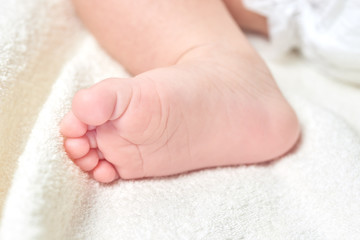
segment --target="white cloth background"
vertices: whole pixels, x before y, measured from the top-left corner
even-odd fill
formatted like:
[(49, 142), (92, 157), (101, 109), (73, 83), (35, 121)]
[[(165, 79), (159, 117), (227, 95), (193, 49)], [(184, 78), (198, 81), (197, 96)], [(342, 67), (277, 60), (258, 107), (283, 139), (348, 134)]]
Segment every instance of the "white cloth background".
[(339, 80), (360, 84), (360, 1), (356, 0), (329, 0), (325, 1), (321, 0), (243, 0), (246, 6), (250, 9), (267, 17), (268, 21), (269, 33), (271, 39), (272, 49), (271, 54), (276, 57), (280, 56), (291, 49), (297, 48), (309, 59), (328, 75)]
[[(5, 201), (0, 228), (0, 240), (75, 239), (360, 239), (360, 138), (360, 88), (329, 79), (297, 56), (291, 56), (280, 62), (268, 62), (280, 86), (295, 108), (300, 119), (303, 132), (301, 141), (291, 153), (276, 161), (262, 165), (233, 167), (205, 170), (168, 178), (132, 181), (120, 181), (110, 185), (98, 184), (83, 173), (68, 159), (63, 149), (58, 123), (70, 107), (71, 98), (78, 89), (110, 76), (126, 77), (122, 67), (101, 50), (94, 40), (83, 28), (76, 18), (70, 3), (62, 0), (19, 0), (9, 1), (1, 0), (0, 19), (0, 116), (1, 146), (0, 150), (2, 195)], [(255, 39), (253, 44), (260, 45), (264, 43)]]

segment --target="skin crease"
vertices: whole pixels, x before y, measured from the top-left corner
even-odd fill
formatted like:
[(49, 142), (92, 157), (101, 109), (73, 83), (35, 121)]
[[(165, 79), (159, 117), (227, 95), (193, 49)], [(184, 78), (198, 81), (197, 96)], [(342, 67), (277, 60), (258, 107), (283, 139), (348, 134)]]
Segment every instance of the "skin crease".
[(64, 146), (68, 154), (81, 169), (87, 172), (97, 181), (107, 183), (119, 179), (132, 179), (148, 177), (166, 176), (209, 167), (257, 163), (267, 161), (283, 155), (294, 145), (299, 135), (299, 125), (294, 112), (282, 95), (264, 62), (250, 45), (239, 27), (267, 35), (266, 19), (245, 9), (240, 1), (200, 0), (148, 1), (134, 2), (129, 0), (115, 1), (101, 1), (73, 0), (79, 16), (105, 50), (127, 69), (135, 77), (122, 79), (115, 78), (103, 80), (87, 89), (80, 90), (74, 97), (71, 111), (66, 115), (61, 123), (61, 132), (65, 138)]

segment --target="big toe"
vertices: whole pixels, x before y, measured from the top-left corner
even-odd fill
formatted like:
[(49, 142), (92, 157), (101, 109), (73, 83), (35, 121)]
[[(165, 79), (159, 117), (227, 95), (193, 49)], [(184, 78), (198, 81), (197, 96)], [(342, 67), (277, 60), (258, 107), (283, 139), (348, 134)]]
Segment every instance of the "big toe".
[(72, 105), (73, 114), (83, 122), (87, 124), (96, 126), (100, 125), (104, 123), (110, 119), (114, 118), (114, 114), (120, 116), (122, 112), (126, 107), (128, 103), (131, 96), (131, 89), (130, 84), (126, 81), (122, 79), (106, 79), (99, 83), (94, 85), (87, 89), (83, 89), (77, 92), (73, 100)]

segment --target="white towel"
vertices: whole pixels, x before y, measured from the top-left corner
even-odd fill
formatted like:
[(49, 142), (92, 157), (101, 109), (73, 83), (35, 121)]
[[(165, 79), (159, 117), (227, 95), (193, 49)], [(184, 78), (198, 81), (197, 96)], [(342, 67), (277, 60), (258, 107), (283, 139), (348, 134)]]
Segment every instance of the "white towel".
[(30, 132), (40, 110), (49, 93), (51, 86), (57, 77), (67, 59), (72, 55), (74, 50), (80, 42), (80, 37), (82, 30), (78, 21), (76, 21), (70, 1), (54, 0), (50, 1), (40, 0), (31, 1), (19, 0), (12, 1), (0, 0), (0, 137), (0, 210), (17, 164), (17, 159), (23, 150)]
[[(351, 102), (344, 100), (337, 113), (347, 118), (347, 123), (323, 106), (321, 100), (317, 101), (319, 108), (304, 98), (311, 95), (306, 89), (308, 75), (303, 72), (297, 75), (285, 73), (293, 66), (289, 63), (271, 65), (276, 75), (284, 78), (279, 82), (288, 97), (299, 89), (299, 96), (290, 98), (300, 118), (303, 131), (301, 140), (295, 149), (287, 156), (267, 164), (213, 169), (198, 171), (173, 177), (133, 181), (120, 181), (110, 185), (98, 184), (81, 171), (69, 160), (64, 151), (58, 125), (62, 117), (69, 109), (72, 97), (77, 90), (109, 76), (123, 77), (127, 76), (122, 67), (101, 50), (94, 40), (78, 23), (69, 2), (61, 0), (2, 1), (5, 10), (0, 16), (0, 44), (1, 54), (0, 63), (1, 165), (10, 167), (2, 169), (13, 181), (7, 194), (0, 226), (0, 240), (79, 239), (360, 239), (360, 141), (355, 129), (360, 129), (355, 120), (360, 119), (359, 110), (353, 108), (353, 115), (349, 115), (349, 103), (360, 98), (359, 89), (344, 85), (338, 95), (352, 95)], [(338, 96), (327, 96), (333, 83), (321, 89), (324, 98), (334, 99)], [(333, 104), (327, 108), (337, 111), (337, 105)], [(15, 162), (17, 166), (13, 179), (11, 176), (14, 168)], [(320, 75), (313, 74), (312, 83)], [(303, 82), (293, 81), (304, 76)], [(11, 184), (7, 180), (4, 189)]]

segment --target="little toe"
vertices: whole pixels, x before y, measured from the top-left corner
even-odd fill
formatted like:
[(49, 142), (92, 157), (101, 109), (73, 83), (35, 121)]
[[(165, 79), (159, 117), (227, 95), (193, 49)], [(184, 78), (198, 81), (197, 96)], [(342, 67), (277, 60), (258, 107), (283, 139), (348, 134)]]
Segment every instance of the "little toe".
[(64, 146), (66, 151), (70, 158), (75, 159), (76, 159), (80, 158), (84, 156), (88, 153), (90, 149), (90, 145), (87, 137), (83, 136), (85, 137), (73, 138), (67, 138), (65, 141)]
[(92, 177), (99, 182), (104, 183), (109, 183), (119, 178), (119, 176), (116, 170), (112, 164), (105, 160), (100, 160), (98, 163), (98, 164), (92, 172)]
[(84, 171), (90, 171), (96, 167), (98, 163), (99, 159), (97, 153), (98, 152), (94, 149), (91, 149), (84, 157), (77, 159), (74, 160), (74, 163), (80, 168)]
[(73, 113), (71, 110), (70, 112), (65, 115), (60, 124), (60, 133), (67, 137), (79, 137), (83, 136), (86, 132), (88, 127), (85, 123), (81, 122)]

